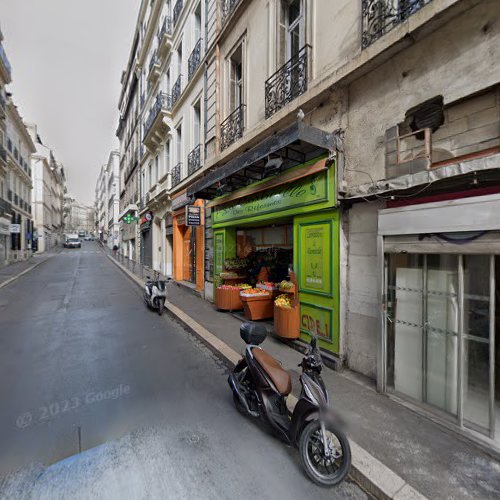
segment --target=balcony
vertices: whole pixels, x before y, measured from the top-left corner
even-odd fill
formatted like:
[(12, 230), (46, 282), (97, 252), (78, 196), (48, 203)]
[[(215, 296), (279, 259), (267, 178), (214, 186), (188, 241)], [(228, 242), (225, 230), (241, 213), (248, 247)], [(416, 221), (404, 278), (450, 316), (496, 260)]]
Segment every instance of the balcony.
[(167, 16), (164, 19), (160, 29), (158, 33), (158, 53), (160, 57), (164, 57), (168, 53), (171, 48), (172, 42), (172, 25), (171, 18)]
[(179, 75), (177, 79), (172, 88), (171, 94), (172, 108), (173, 108), (180, 97), (180, 96), (182, 92), (181, 87), (182, 89), (182, 75)]
[(175, 26), (179, 18), (183, 8), (183, 0), (177, 0), (173, 10), (173, 24), (175, 28)]
[(244, 126), (245, 105), (241, 105), (228, 116), (220, 125), (220, 150), (222, 151), (231, 145), (243, 136)]
[(197, 42), (188, 60), (188, 80), (189, 82), (196, 71), (201, 61), (201, 53), (202, 39), (200, 38)]
[(362, 34), (361, 45), (362, 49), (366, 48), (378, 39), (406, 20), (413, 14), (433, 0), (362, 0)]
[(188, 176), (192, 175), (195, 172), (200, 169), (201, 165), (201, 145), (199, 144), (190, 152), (187, 159), (188, 159)]
[(0, 162), (3, 162), (5, 165), (7, 161), (7, 153), (4, 147), (0, 143)]
[(171, 177), (171, 187), (173, 188), (180, 183), (182, 179), (181, 174), (182, 176), (182, 161), (172, 168)]
[(274, 114), (307, 90), (308, 86), (308, 63), (310, 46), (305, 45), (299, 52), (288, 61), (265, 82), (265, 115), (266, 119)]
[(154, 151), (164, 140), (170, 128), (171, 128), (169, 120), (171, 117), (171, 99), (169, 95), (161, 91), (157, 96), (155, 102), (150, 111), (147, 119), (144, 125), (144, 129), (143, 142), (149, 150)]
[(227, 21), (232, 13), (234, 12), (236, 8), (241, 2), (241, 0), (221, 0), (221, 14), (222, 24), (224, 25)]
[(0, 215), (6, 215), (10, 213), (12, 208), (10, 203), (0, 197)]
[(4, 49), (1, 43), (0, 44), (0, 70), (3, 75), (6, 82), (6, 83), (10, 83), (11, 81), (11, 66)]
[(153, 86), (161, 75), (161, 63), (158, 57), (156, 49), (152, 55), (149, 64), (148, 80)]

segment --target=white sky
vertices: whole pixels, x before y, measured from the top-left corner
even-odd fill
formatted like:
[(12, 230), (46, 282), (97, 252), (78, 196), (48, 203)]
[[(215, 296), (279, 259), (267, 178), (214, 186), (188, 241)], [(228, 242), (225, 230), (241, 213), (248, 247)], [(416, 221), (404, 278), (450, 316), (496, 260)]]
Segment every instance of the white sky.
[(115, 133), (117, 126), (121, 71), (126, 67), (136, 19), (141, 0), (0, 0), (0, 26), (4, 36), (4, 46), (11, 64), (13, 81), (8, 87), (25, 121), (36, 123), (43, 143), (55, 151), (57, 158), (66, 166), (68, 193), (83, 203), (93, 203), (98, 172), (102, 164), (107, 162), (109, 152), (119, 146)]

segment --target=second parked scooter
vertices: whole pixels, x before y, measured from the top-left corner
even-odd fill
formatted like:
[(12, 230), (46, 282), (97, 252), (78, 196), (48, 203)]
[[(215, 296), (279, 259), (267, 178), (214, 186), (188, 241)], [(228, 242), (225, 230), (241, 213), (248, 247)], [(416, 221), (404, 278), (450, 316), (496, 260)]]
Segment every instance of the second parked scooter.
[(144, 288), (143, 298), (147, 306), (152, 309), (157, 311), (159, 315), (162, 315), (164, 308), (165, 302), (167, 295), (166, 285), (166, 281), (159, 279), (159, 276), (156, 272), (152, 280), (148, 275)]

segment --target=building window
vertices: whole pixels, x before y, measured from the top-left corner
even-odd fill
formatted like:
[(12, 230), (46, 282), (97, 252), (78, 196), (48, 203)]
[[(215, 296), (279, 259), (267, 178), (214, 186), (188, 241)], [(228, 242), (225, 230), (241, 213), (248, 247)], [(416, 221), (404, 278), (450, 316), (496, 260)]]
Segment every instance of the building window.
[(177, 163), (181, 163), (182, 161), (183, 152), (182, 137), (182, 125), (179, 125), (176, 130), (176, 156)]
[(193, 146), (196, 146), (201, 143), (201, 124), (200, 126), (201, 118), (201, 102), (199, 101), (193, 105)]
[(169, 172), (171, 168), (171, 164), (170, 157), (171, 156), (170, 149), (170, 139), (166, 141), (165, 146), (165, 173)]
[(281, 0), (280, 4), (279, 23), (278, 56), (278, 67), (281, 67), (286, 62), (298, 54), (300, 50), (305, 44), (305, 21), (303, 0)]
[(228, 83), (229, 91), (228, 114), (239, 108), (244, 102), (244, 78), (243, 55), (243, 44), (240, 44), (231, 55), (228, 61), (228, 73), (229, 79)]

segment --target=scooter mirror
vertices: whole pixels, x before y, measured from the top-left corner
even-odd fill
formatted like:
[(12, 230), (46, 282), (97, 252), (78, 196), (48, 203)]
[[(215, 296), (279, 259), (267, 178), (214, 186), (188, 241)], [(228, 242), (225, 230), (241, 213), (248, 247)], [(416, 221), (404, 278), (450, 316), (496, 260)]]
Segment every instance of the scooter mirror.
[(313, 334), (311, 337), (311, 339), (310, 344), (313, 349), (315, 349), (317, 345), (317, 334)]

